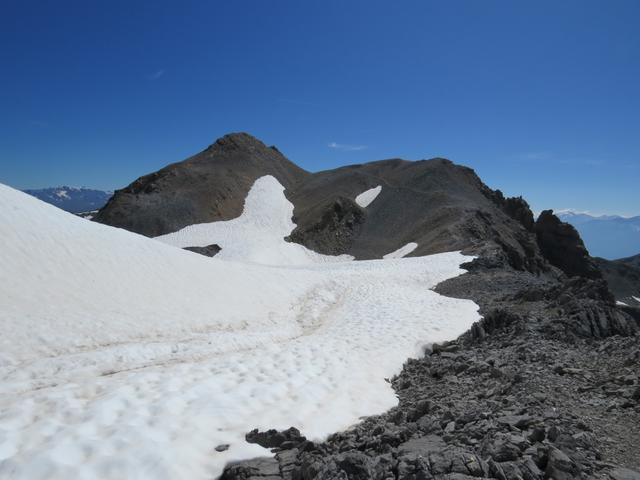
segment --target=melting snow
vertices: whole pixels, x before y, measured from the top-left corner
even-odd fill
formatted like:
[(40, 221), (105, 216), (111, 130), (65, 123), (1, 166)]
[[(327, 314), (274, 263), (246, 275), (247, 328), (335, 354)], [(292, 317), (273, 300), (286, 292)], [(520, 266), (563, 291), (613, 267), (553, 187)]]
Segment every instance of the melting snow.
[[(86, 221), (0, 184), (0, 273), (0, 328), (0, 477), (16, 479), (211, 479), (220, 474), (226, 462), (270, 453), (244, 441), (244, 434), (252, 429), (297, 427), (313, 440), (356, 423), (359, 417), (382, 412), (398, 403), (391, 386), (384, 380), (398, 372), (408, 357), (419, 355), (424, 345), (458, 336), (479, 318), (474, 302), (444, 297), (428, 289), (464, 271), (458, 266), (470, 258), (454, 252), (416, 258), (333, 263), (311, 252), (290, 249), (280, 237), (290, 211), (280, 185), (271, 178), (258, 179), (241, 217), (218, 226), (194, 226), (162, 239), (178, 246), (183, 238), (211, 243), (210, 235), (220, 235), (229, 258), (239, 258), (244, 247), (253, 262), (297, 264), (280, 266), (208, 258), (121, 230)], [(213, 450), (219, 444), (231, 444), (229, 450), (219, 453)], [(268, 204), (261, 217), (252, 209)]]
[(418, 244), (414, 242), (410, 242), (402, 247), (394, 251), (383, 256), (384, 259), (400, 258), (404, 257), (415, 250), (418, 246)]
[(374, 201), (381, 191), (382, 187), (379, 185), (360, 194), (355, 198), (356, 203), (361, 207), (365, 208)]

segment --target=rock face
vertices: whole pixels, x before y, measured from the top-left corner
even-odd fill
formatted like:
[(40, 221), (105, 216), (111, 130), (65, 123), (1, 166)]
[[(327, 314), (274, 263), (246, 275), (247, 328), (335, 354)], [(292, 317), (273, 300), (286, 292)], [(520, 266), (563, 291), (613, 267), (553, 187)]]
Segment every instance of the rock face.
[(551, 264), (559, 268), (569, 276), (581, 276), (591, 278), (601, 278), (601, 274), (597, 266), (590, 256), (576, 229), (572, 225), (562, 222), (558, 217), (554, 215), (552, 210), (545, 210), (539, 216), (535, 224), (535, 231), (538, 243), (544, 256), (548, 259)]
[[(359, 237), (366, 218), (366, 212), (351, 199), (344, 197), (338, 197), (320, 204), (312, 206), (306, 211), (301, 213), (300, 223), (287, 240), (304, 245), (312, 250), (329, 255), (339, 255), (352, 250), (355, 239)], [(299, 217), (294, 217), (297, 221)]]
[(192, 246), (194, 247), (186, 247), (183, 249), (197, 253), (205, 256), (212, 257), (221, 251), (221, 247), (217, 244), (213, 244), (202, 247)]
[(247, 133), (237, 133), (224, 136), (200, 153), (181, 162), (170, 165), (154, 173), (141, 177), (122, 190), (117, 190), (109, 202), (99, 212), (93, 220), (152, 237), (176, 231), (188, 225), (235, 218), (241, 214), (245, 198), (254, 181), (263, 175), (274, 175), (286, 188), (290, 188), (310, 174), (288, 160), (274, 147), (268, 147)]

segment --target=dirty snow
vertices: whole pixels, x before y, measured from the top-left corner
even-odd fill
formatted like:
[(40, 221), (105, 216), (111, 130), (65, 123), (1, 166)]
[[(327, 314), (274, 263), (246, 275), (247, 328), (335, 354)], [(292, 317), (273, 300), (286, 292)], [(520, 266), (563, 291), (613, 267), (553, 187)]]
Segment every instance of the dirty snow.
[(381, 191), (382, 187), (383, 186), (379, 185), (360, 194), (355, 198), (356, 203), (361, 207), (365, 208), (374, 201)]
[(383, 256), (384, 259), (402, 258), (415, 250), (418, 246), (418, 244), (414, 242), (410, 242), (402, 247), (394, 251)]
[[(291, 266), (275, 266), (204, 257), (126, 231), (86, 221), (0, 184), (0, 275), (0, 457), (0, 479), (212, 479), (221, 473), (226, 462), (270, 453), (244, 441), (244, 433), (254, 428), (285, 428), (294, 425), (314, 440), (357, 422), (360, 416), (383, 412), (398, 402), (386, 379), (399, 371), (407, 357), (419, 355), (425, 345), (457, 336), (478, 319), (477, 306), (472, 301), (446, 298), (428, 289), (463, 272), (459, 266), (470, 258), (454, 252), (415, 258), (333, 263), (308, 251), (291, 250), (275, 241), (289, 212), (280, 184), (264, 177), (256, 182), (241, 218), (232, 227), (208, 227), (202, 235), (222, 233), (230, 259), (241, 252), (230, 242), (242, 240), (242, 232), (265, 236), (264, 241), (246, 240), (244, 246), (253, 262), (272, 263), (280, 259)], [(259, 222), (254, 210), (264, 203), (283, 210)], [(232, 445), (223, 453), (213, 451), (218, 444)]]

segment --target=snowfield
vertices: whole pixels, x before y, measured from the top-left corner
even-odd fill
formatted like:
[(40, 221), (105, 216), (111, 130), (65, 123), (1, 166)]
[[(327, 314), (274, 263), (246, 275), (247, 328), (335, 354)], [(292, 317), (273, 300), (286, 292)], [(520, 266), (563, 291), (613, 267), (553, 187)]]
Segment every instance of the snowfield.
[(296, 225), (292, 221), (294, 206), (284, 195), (284, 188), (273, 176), (265, 176), (257, 179), (247, 196), (243, 212), (241, 216), (233, 220), (199, 224), (188, 226), (176, 232), (156, 237), (160, 241), (178, 247), (202, 247), (216, 243), (223, 249), (216, 255), (217, 259), (235, 260), (273, 265), (304, 265), (317, 262), (331, 262), (351, 260), (354, 258), (348, 255), (334, 256), (323, 255), (312, 251), (296, 243), (285, 242), (283, 239), (293, 231)]
[(360, 207), (365, 208), (374, 201), (381, 191), (383, 187), (380, 185), (365, 191), (357, 196), (356, 195), (355, 201)]
[(402, 258), (415, 250), (418, 246), (418, 244), (414, 242), (410, 242), (402, 247), (390, 253), (383, 256), (384, 259)]
[[(463, 273), (459, 266), (470, 258), (454, 252), (422, 257), (355, 262), (323, 256), (282, 240), (292, 229), (290, 205), (274, 177), (262, 177), (249, 192), (242, 216), (235, 220), (192, 226), (156, 240), (87, 221), (0, 184), (0, 328), (0, 479), (211, 479), (219, 475), (227, 462), (271, 453), (244, 441), (244, 434), (252, 429), (297, 427), (314, 440), (354, 424), (362, 416), (384, 412), (398, 402), (386, 379), (399, 371), (406, 358), (419, 355), (426, 344), (456, 337), (480, 318), (472, 301), (443, 297), (430, 289), (441, 281)], [(176, 247), (205, 245), (217, 242), (223, 250), (211, 259)], [(219, 444), (230, 444), (228, 451), (215, 452)]]

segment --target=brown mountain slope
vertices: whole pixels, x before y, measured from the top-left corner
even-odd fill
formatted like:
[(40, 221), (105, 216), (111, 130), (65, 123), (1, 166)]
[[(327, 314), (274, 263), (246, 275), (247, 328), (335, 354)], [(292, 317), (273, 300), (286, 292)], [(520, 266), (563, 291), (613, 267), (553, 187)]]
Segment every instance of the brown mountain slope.
[(286, 189), (308, 177), (309, 173), (292, 163), (274, 147), (268, 147), (260, 141), (245, 133), (225, 135), (203, 151), (183, 161), (169, 165), (154, 173), (141, 177), (123, 189), (117, 190), (111, 200), (96, 214), (95, 221), (122, 228), (148, 236), (156, 236), (172, 232), (190, 224), (232, 219), (241, 214), (246, 195), (254, 181), (263, 175), (274, 175)]
[[(564, 223), (552, 221), (534, 225), (533, 216), (526, 202), (520, 198), (505, 199), (501, 192), (489, 189), (471, 169), (441, 158), (417, 161), (394, 159), (349, 166), (311, 174), (298, 167), (273, 147), (269, 147), (246, 133), (225, 135), (201, 153), (140, 178), (124, 189), (117, 191), (112, 199), (96, 216), (97, 221), (151, 236), (172, 232), (191, 224), (231, 219), (241, 214), (245, 197), (254, 181), (263, 175), (273, 175), (283, 184), (287, 198), (294, 204), (294, 221), (298, 224), (289, 239), (321, 253), (336, 254), (348, 253), (359, 259), (379, 258), (412, 242), (419, 246), (409, 255), (421, 255), (456, 250), (482, 255), (482, 262), (538, 273), (553, 270), (552, 264), (570, 275), (580, 275), (595, 269), (585, 249), (580, 249), (580, 236), (565, 235)], [(371, 204), (363, 208), (354, 201), (360, 193), (380, 185), (382, 191)], [(540, 247), (540, 239), (562, 238), (562, 251), (556, 252), (547, 242), (544, 253)], [(572, 258), (568, 266), (556, 259)], [(551, 214), (545, 220), (556, 218)]]

